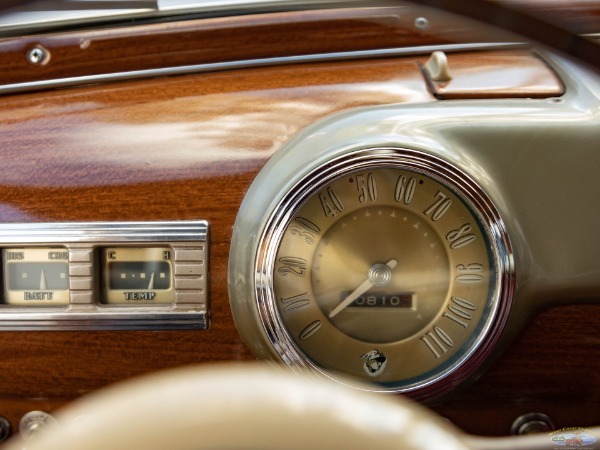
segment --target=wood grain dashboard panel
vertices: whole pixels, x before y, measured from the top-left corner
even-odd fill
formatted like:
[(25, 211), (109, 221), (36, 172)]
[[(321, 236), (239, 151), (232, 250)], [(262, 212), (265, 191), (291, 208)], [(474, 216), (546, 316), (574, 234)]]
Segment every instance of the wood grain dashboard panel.
[[(133, 376), (180, 365), (256, 359), (239, 339), (229, 309), (226, 274), (232, 225), (245, 192), (264, 162), (297, 131), (324, 117), (356, 107), (385, 104), (435, 101), (418, 69), (417, 57), (316, 64), (195, 75), (3, 97), (0, 113), (0, 144), (3, 166), (0, 176), (0, 222), (24, 222), (206, 219), (211, 223), (210, 288), (212, 323), (209, 331), (67, 332), (0, 332), (0, 414), (8, 417), (14, 426), (25, 412), (36, 409), (51, 411), (71, 400), (103, 386)], [(600, 423), (600, 347), (596, 329), (600, 326), (600, 305), (557, 307), (538, 316), (515, 344), (476, 383), (433, 407), (469, 433), (505, 435), (514, 419), (526, 412), (543, 412), (553, 416), (557, 426), (588, 426)]]
[(0, 347), (4, 356), (0, 362), (0, 415), (6, 415), (15, 426), (21, 416), (30, 409), (51, 409), (72, 398), (127, 377), (185, 364), (255, 359), (237, 335), (229, 309), (226, 278), (230, 236), (237, 211), (249, 184), (270, 155), (298, 130), (327, 115), (353, 107), (400, 102), (433, 101), (413, 59), (311, 65), (274, 69), (269, 68), (116, 84), (108, 86), (6, 97), (0, 115), (0, 145), (4, 168), (0, 174), (0, 222), (156, 220), (204, 219), (210, 221), (210, 292), (212, 324), (207, 332), (28, 332), (0, 333)]
[[(425, 29), (416, 28), (414, 21), (423, 12), (412, 4), (397, 7), (377, 8), (354, 8), (325, 11), (280, 13), (224, 18), (185, 20), (176, 23), (154, 24), (38, 35), (0, 40), (0, 66), (10, 68), (0, 73), (0, 84), (8, 84), (109, 73), (263, 58), (429, 45), (466, 41), (479, 42), (484, 35), (483, 28), (453, 24), (449, 28), (444, 17), (432, 10), (428, 16), (430, 26)], [(36, 65), (29, 63), (26, 57), (27, 51), (39, 45), (51, 53), (47, 63)]]
[[(338, 9), (315, 11), (297, 11), (223, 18), (186, 18), (177, 22), (138, 24), (115, 27), (89, 27), (82, 30), (57, 32), (0, 39), (0, 66), (5, 69), (0, 74), (0, 85), (7, 85), (126, 72), (190, 66), (242, 60), (412, 47), (459, 43), (502, 42), (507, 36), (497, 32), (490, 34), (486, 26), (473, 22), (456, 21), (438, 11), (407, 3), (398, 2), (398, 6)], [(498, 0), (503, 3), (546, 17), (553, 21), (566, 20), (571, 29), (581, 33), (595, 32), (595, 20), (600, 13), (598, 6), (593, 2), (576, 1), (567, 7), (554, 0), (535, 2), (527, 0)], [(49, 54), (42, 64), (33, 64), (27, 60), (27, 52), (36, 47), (43, 47)], [(416, 19), (425, 16), (428, 26), (416, 26)]]

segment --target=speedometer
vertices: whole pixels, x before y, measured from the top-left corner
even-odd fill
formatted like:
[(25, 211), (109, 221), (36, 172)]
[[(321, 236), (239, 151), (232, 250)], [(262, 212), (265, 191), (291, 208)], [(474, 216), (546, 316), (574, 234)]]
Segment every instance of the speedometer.
[[(252, 265), (250, 299), (236, 298), (236, 289), (231, 290), (233, 311), (241, 332), (256, 326), (264, 338), (257, 346), (255, 338), (247, 340), (253, 348), (268, 346), (271, 354), (294, 367), (306, 367), (334, 378), (339, 374), (376, 383), (374, 390), (390, 390), (425, 395), (442, 391), (466, 376), (481, 363), (502, 330), (510, 307), (512, 271), (509, 241), (500, 218), (489, 199), (474, 182), (457, 168), (435, 156), (405, 148), (372, 148), (359, 150), (335, 157), (301, 177), (266, 216), (264, 227), (256, 232), (256, 248)], [(234, 273), (240, 270), (235, 265), (243, 259), (236, 256), (231, 259), (230, 270)], [(251, 231), (237, 226), (235, 233), (251, 236)], [(253, 313), (248, 314), (241, 305), (250, 305)]]

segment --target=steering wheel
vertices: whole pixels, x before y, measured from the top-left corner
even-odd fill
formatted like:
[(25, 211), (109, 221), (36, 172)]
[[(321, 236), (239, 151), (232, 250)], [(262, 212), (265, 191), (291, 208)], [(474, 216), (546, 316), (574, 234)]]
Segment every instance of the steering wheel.
[[(349, 450), (366, 448), (420, 450), (491, 448), (530, 448), (537, 445), (552, 446), (547, 436), (543, 441), (538, 438), (514, 438), (510, 441), (480, 439), (467, 436), (430, 412), (404, 398), (385, 396), (347, 387), (306, 373), (300, 376), (273, 365), (243, 365), (181, 368), (127, 381), (93, 394), (74, 403), (57, 416), (57, 422), (27, 442), (27, 450), (113, 450), (137, 448), (186, 450), (196, 448), (230, 449), (281, 448), (291, 449), (344, 447)], [(600, 67), (600, 48), (568, 32), (568, 47), (558, 47), (595, 67)], [(478, 8), (466, 6), (472, 0), (447, 2), (425, 0), (416, 2), (443, 7), (460, 4), (460, 8), (445, 8), (465, 15), (470, 11), (481, 17), (482, 9), (494, 16), (497, 6), (478, 1)], [(512, 29), (556, 48), (556, 44), (547, 41), (544, 35), (532, 35), (531, 31), (540, 27)], [(5, 449), (11, 450), (23, 449), (22, 441), (12, 441)]]
[[(421, 406), (403, 397), (383, 395), (348, 387), (311, 374), (296, 374), (274, 364), (225, 364), (210, 366), (192, 366), (162, 372), (123, 382), (78, 400), (57, 415), (57, 421), (32, 436), (25, 444), (18, 437), (3, 447), (7, 450), (126, 450), (142, 448), (146, 450), (239, 449), (272, 449), (343, 448), (347, 450), (362, 450), (375, 447), (380, 450), (536, 450), (555, 448), (546, 434), (501, 438), (481, 438), (467, 435)], [(598, 427), (588, 430), (597, 435), (600, 431)]]
[[(445, 449), (468, 450), (458, 431), (422, 407), (403, 398), (383, 396), (347, 387), (313, 375), (299, 375), (274, 365), (225, 365), (189, 367), (164, 372), (125, 382), (91, 395), (75, 403), (56, 418), (57, 422), (32, 437), (27, 443), (26, 450), (124, 450), (135, 449), (156, 450), (161, 449), (184, 450), (205, 448), (216, 449), (277, 449), (342, 448), (354, 450), (376, 447), (380, 450), (434, 450)], [(22, 450), (22, 442), (14, 442), (7, 450)]]

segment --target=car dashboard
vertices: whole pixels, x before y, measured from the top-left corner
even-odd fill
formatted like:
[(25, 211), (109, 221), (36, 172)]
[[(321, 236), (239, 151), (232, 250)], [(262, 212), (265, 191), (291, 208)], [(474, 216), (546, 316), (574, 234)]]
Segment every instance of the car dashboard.
[[(131, 18), (24, 31), (7, 29), (0, 43), (0, 156), (0, 246), (2, 250), (0, 316), (0, 415), (8, 422), (7, 436), (26, 426), (21, 419), (34, 410), (52, 414), (74, 400), (121, 380), (181, 366), (273, 360), (298, 372), (341, 373), (374, 383), (372, 390), (402, 393), (421, 401), (467, 433), (500, 437), (528, 426), (547, 432), (568, 427), (591, 427), (600, 424), (600, 283), (598, 279), (598, 124), (600, 84), (594, 71), (555, 52), (426, 7), (407, 3), (381, 6), (347, 5), (310, 9), (289, 6), (237, 14), (184, 13), (174, 18)], [(598, 6), (576, 4), (559, 11), (593, 40), (596, 24), (575, 20), (586, 7), (587, 18), (599, 13)], [(376, 219), (350, 233), (342, 230), (364, 217), (394, 215), (399, 211), (410, 225)], [(433, 262), (437, 244), (444, 264)], [(402, 279), (392, 290), (389, 279)]]

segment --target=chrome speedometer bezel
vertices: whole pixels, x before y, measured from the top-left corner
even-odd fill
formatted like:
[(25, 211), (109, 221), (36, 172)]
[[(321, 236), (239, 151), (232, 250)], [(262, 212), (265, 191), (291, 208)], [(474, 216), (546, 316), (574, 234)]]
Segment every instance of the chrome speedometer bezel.
[(292, 179), (292, 188), (287, 190), (272, 210), (258, 238), (254, 263), (254, 299), (247, 299), (255, 304), (257, 318), (273, 354), (295, 370), (309, 370), (336, 379), (334, 374), (314, 363), (298, 346), (290, 335), (278, 311), (273, 284), (275, 257), (282, 235), (294, 214), (305, 201), (330, 182), (344, 175), (365, 169), (388, 167), (410, 170), (434, 179), (444, 185), (462, 200), (478, 219), (478, 223), (489, 242), (495, 268), (495, 288), (492, 298), (486, 306), (486, 316), (472, 340), (447, 364), (438, 366), (435, 371), (424, 378), (403, 386), (374, 386), (373, 391), (402, 392), (421, 399), (433, 397), (447, 391), (470, 376), (489, 355), (504, 329), (510, 309), (514, 288), (514, 265), (511, 244), (503, 220), (491, 200), (473, 179), (461, 170), (439, 157), (421, 150), (402, 147), (387, 146), (345, 151), (304, 173), (295, 174), (296, 180)]

